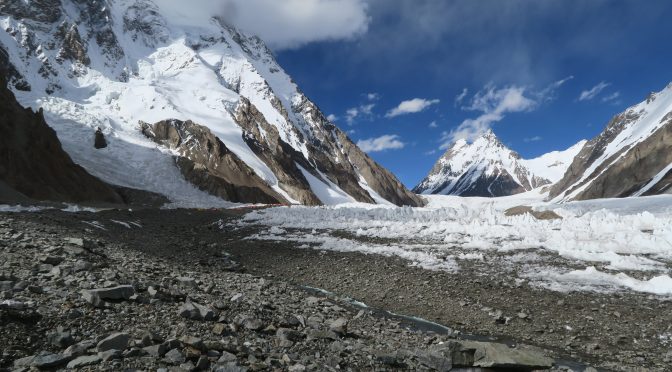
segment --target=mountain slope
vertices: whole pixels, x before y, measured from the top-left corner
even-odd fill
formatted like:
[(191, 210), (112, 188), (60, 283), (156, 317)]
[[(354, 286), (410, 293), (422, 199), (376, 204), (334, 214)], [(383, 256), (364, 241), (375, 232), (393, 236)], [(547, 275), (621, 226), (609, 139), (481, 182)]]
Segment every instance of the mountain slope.
[(672, 183), (672, 98), (672, 83), (661, 92), (652, 94), (644, 101), (615, 116), (608, 124), (603, 132), (586, 144), (574, 160), (564, 177), (551, 189), (550, 197), (557, 201), (648, 195), (670, 192)]
[[(78, 0), (36, 0), (29, 2), (18, 1), (0, 4), (0, 44), (8, 57), (0, 60), (8, 68), (19, 101), (25, 106), (43, 109), (48, 123), (56, 130), (66, 151), (86, 169), (107, 182), (162, 193), (180, 204), (220, 205), (222, 201), (191, 185), (177, 169), (174, 149), (155, 144), (141, 133), (139, 122), (156, 123), (169, 120), (192, 121), (207, 128), (233, 154), (244, 163), (283, 200), (311, 205), (346, 201), (375, 202), (387, 201), (400, 205), (421, 205), (424, 201), (407, 190), (389, 173), (363, 153), (308, 100), (278, 64), (260, 39), (242, 34), (218, 19), (212, 18), (187, 3), (162, 0), (117, 0), (102, 2)], [(109, 141), (109, 147), (99, 152), (83, 145), (95, 127), (101, 127)]]
[(553, 151), (536, 158), (522, 161), (523, 164), (535, 175), (548, 180), (552, 183), (558, 182), (565, 174), (565, 173), (574, 160), (574, 159), (588, 141), (582, 140), (577, 143), (566, 150), (562, 151)]
[[(470, 144), (465, 140), (459, 140), (439, 159), (425, 179), (414, 188), (415, 192), (425, 194), (434, 194), (495, 197), (515, 194), (531, 190), (550, 183), (551, 181), (533, 174), (524, 160), (516, 153), (512, 151), (502, 144), (493, 132), (490, 130)], [(541, 162), (533, 162), (534, 166)]]
[[(41, 200), (72, 202), (98, 202), (122, 204), (124, 200), (122, 196), (110, 186), (89, 174), (82, 168), (74, 163), (68, 155), (63, 151), (55, 133), (45, 122), (41, 111), (36, 113), (19, 105), (14, 96), (7, 88), (4, 79), (0, 78), (0, 202), (11, 202), (26, 198)], [(93, 147), (93, 137), (89, 143)]]

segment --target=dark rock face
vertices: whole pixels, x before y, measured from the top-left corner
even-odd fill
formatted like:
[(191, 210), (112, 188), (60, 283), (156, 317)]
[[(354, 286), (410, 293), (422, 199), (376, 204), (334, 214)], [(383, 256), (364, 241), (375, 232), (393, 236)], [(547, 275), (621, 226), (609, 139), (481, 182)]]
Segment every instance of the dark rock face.
[[(3, 81), (0, 81), (0, 162), (0, 181), (23, 195), (33, 199), (70, 202), (96, 202), (123, 203), (123, 198), (110, 186), (89, 174), (81, 167), (75, 164), (63, 149), (55, 133), (46, 123), (41, 112), (35, 113), (21, 106)], [(0, 198), (10, 202), (12, 197), (3, 193)]]
[(427, 204), (422, 198), (410, 191), (388, 170), (377, 163), (366, 154), (349, 139), (346, 134), (339, 130), (338, 135), (344, 150), (350, 161), (358, 170), (369, 186), (371, 188), (384, 198), (396, 205), (401, 206), (405, 205), (419, 207)]
[(69, 26), (67, 23), (61, 24), (63, 35), (63, 46), (59, 51), (58, 58), (61, 60), (68, 60), (75, 61), (88, 66), (90, 63), (90, 59), (87, 54), (87, 49), (83, 42), (76, 25)]
[(107, 142), (105, 137), (101, 129), (99, 128), (98, 128), (95, 133), (94, 138), (94, 147), (97, 149), (102, 149), (107, 147)]
[(9, 57), (6, 51), (0, 46), (0, 71), (4, 71), (6, 76), (5, 77), (8, 81), (11, 86), (18, 90), (23, 91), (31, 91), (31, 86), (24, 78), (16, 69), (14, 65), (10, 62)]
[(208, 128), (189, 121), (168, 120), (153, 124), (141, 123), (143, 134), (157, 143), (177, 151), (176, 164), (186, 179), (202, 190), (214, 195), (233, 202), (259, 203), (274, 204), (288, 202), (270, 187), (247, 165), (224, 145)]
[[(321, 201), (311, 190), (308, 182), (297, 165), (301, 165), (306, 170), (312, 168), (309, 163), (288, 144), (281, 139), (277, 129), (268, 123), (260, 112), (245, 98), (241, 97), (241, 101), (236, 111), (235, 120), (244, 130), (243, 139), (254, 152), (274, 173), (278, 179), (280, 187), (289, 194), (292, 198), (305, 205), (320, 205)], [(258, 139), (263, 138), (261, 131), (266, 132), (266, 141), (261, 143)]]
[(459, 195), (469, 197), (473, 196), (490, 197), (498, 197), (512, 195), (525, 192), (527, 190), (519, 184), (505, 171), (499, 171), (490, 176), (482, 173), (475, 182), (471, 177), (471, 173), (466, 173), (461, 176), (456, 185), (456, 188), (463, 190)]
[(17, 0), (1, 1), (0, 4), (0, 14), (10, 14), (19, 19), (27, 19), (40, 22), (51, 23), (55, 22), (61, 18), (62, 14), (60, 0), (32, 0), (29, 2)]
[(268, 123), (256, 107), (242, 96), (241, 100), (233, 115), (235, 120), (245, 131), (244, 140), (260, 159), (275, 173), (281, 187), (294, 199), (305, 205), (318, 205), (322, 203), (314, 194), (298, 165), (315, 177), (326, 182), (325, 177), (359, 202), (371, 203), (375, 202), (371, 195), (359, 185), (357, 171), (361, 175), (369, 186), (381, 196), (397, 205), (421, 206), (425, 203), (420, 197), (410, 192), (393, 175), (373, 161), (354, 144), (343, 132), (328, 122), (317, 108), (307, 99), (299, 103), (293, 108), (296, 113), (313, 123), (318, 123), (315, 127), (326, 128), (321, 131), (313, 130), (315, 137), (307, 146), (311, 161), (306, 160), (303, 154), (299, 153), (281, 139), (277, 129)]

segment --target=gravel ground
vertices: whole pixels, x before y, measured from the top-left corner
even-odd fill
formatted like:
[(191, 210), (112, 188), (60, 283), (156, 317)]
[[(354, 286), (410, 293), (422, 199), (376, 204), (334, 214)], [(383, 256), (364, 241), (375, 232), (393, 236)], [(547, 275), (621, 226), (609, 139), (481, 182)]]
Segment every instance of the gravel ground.
[[(501, 342), (516, 347), (505, 352), (521, 352), (541, 364), (545, 355), (556, 360), (556, 371), (563, 360), (576, 371), (586, 369), (580, 362), (605, 370), (667, 370), (672, 357), (672, 303), (636, 293), (559, 293), (528, 286), (525, 282), (511, 280), (495, 263), (477, 263), (455, 274), (430, 271), (408, 266), (402, 259), (352, 253), (348, 254), (296, 248), (290, 243), (247, 240), (258, 228), (234, 228), (231, 223), (246, 211), (162, 210), (110, 211), (97, 213), (52, 211), (0, 214), (0, 282), (3, 286), (0, 312), (1, 368), (36, 365), (51, 355), (63, 356), (58, 368), (90, 358), (94, 369), (198, 369), (243, 370), (449, 370), (444, 366), (477, 365), (459, 361), (468, 351), (494, 356)], [(81, 290), (131, 285), (135, 294), (100, 308), (87, 301)], [(119, 331), (131, 340), (116, 354), (98, 343)], [(411, 321), (375, 309), (428, 319), (455, 331)], [(205, 311), (183, 311), (190, 301), (205, 306)], [(67, 354), (65, 345), (74, 343), (84, 351)], [(66, 238), (83, 238), (84, 251), (77, 251), (78, 244)], [(336, 295), (303, 290), (302, 286), (320, 288)], [(354, 307), (348, 298), (367, 304), (371, 308)], [(8, 303), (25, 303), (23, 310), (10, 309)], [(187, 318), (204, 314), (209, 320)], [(61, 342), (65, 333), (73, 339)]]

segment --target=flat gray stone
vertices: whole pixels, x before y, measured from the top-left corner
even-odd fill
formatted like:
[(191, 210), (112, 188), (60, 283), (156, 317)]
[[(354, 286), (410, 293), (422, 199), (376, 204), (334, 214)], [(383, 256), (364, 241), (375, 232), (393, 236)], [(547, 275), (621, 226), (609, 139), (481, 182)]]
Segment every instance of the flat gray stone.
[(105, 307), (107, 301), (129, 300), (135, 293), (135, 289), (130, 285), (117, 286), (117, 287), (86, 290), (82, 290), (82, 296), (87, 302), (96, 307)]
[(71, 360), (71, 357), (63, 354), (46, 354), (44, 355), (38, 355), (31, 361), (31, 366), (41, 369), (53, 368), (58, 367), (67, 363)]
[(98, 364), (102, 361), (101, 357), (97, 355), (90, 355), (88, 356), (81, 356), (71, 361), (67, 365), (67, 369), (75, 369), (87, 366)]
[(504, 344), (469, 341), (459, 341), (463, 350), (474, 350), (474, 359), (473, 366), (487, 368), (506, 368), (524, 370), (528, 370), (547, 369), (552, 367), (554, 360), (545, 356), (541, 350), (535, 348), (522, 346), (522, 345), (517, 348), (511, 348)]
[(164, 356), (168, 350), (167, 346), (164, 344), (160, 344), (158, 345), (154, 345), (148, 346), (143, 348), (144, 352), (145, 352), (149, 355), (156, 358)]
[(97, 345), (97, 352), (103, 352), (111, 350), (117, 350), (121, 351), (125, 350), (128, 346), (129, 341), (131, 337), (126, 333), (115, 333), (100, 341)]
[(186, 357), (185, 356), (180, 350), (176, 349), (173, 349), (166, 353), (165, 358), (166, 361), (174, 365), (179, 365), (185, 362), (186, 361)]
[(348, 320), (344, 318), (339, 318), (330, 324), (329, 329), (333, 332), (340, 335), (345, 335), (347, 332)]

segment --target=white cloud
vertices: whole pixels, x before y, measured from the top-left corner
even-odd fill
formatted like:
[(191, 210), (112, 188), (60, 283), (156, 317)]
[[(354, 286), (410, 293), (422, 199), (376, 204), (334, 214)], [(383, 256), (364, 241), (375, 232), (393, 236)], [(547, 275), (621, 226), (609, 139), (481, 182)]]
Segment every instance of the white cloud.
[(438, 126), (438, 125), (436, 121), (432, 121), (429, 125), (429, 128), (437, 128)]
[(607, 102), (616, 101), (621, 95), (620, 91), (616, 91), (616, 92), (602, 98), (602, 102)]
[(606, 88), (611, 84), (606, 82), (602, 81), (592, 88), (591, 89), (582, 91), (578, 99), (580, 101), (585, 101), (594, 99), (597, 96)]
[(405, 143), (400, 140), (398, 135), (383, 135), (376, 138), (372, 138), (361, 140), (357, 142), (357, 146), (363, 151), (368, 153), (373, 152), (379, 152), (392, 149), (401, 149), (405, 147)]
[(389, 118), (407, 114), (416, 113), (423, 111), (429, 107), (440, 102), (440, 100), (436, 99), (430, 100), (418, 98), (413, 99), (401, 102), (398, 106), (388, 112), (385, 116)]
[[(491, 84), (486, 85), (484, 89), (476, 93), (471, 99), (468, 106), (463, 107), (464, 110), (477, 111), (481, 112), (481, 116), (464, 120), (457, 128), (449, 132), (442, 133), (441, 142), (441, 149), (449, 148), (456, 140), (465, 139), (472, 141), (491, 128), (493, 124), (500, 121), (509, 113), (532, 111), (542, 104), (554, 100), (556, 96), (556, 91), (568, 81), (573, 79), (572, 76), (553, 82), (540, 91), (530, 91), (524, 86), (511, 86), (503, 88), (498, 88)], [(534, 137), (530, 140), (542, 140)], [(467, 97), (462, 97), (463, 102)]]
[(523, 139), (523, 141), (527, 143), (541, 141), (543, 138), (539, 136), (536, 136), (532, 137), (528, 137)]
[(380, 96), (378, 93), (368, 93), (367, 95), (367, 99), (370, 101), (375, 101), (379, 100)]
[(225, 19), (241, 29), (261, 37), (272, 48), (277, 50), (296, 48), (308, 43), (319, 41), (349, 39), (365, 33), (368, 29), (370, 18), (368, 14), (368, 6), (364, 0), (206, 0), (195, 0), (201, 3), (207, 3), (207, 7), (217, 7), (221, 9), (216, 13), (224, 13)]
[(468, 88), (464, 88), (460, 94), (456, 96), (455, 101), (455, 106), (457, 106), (461, 105), (464, 100), (467, 96), (469, 92)]
[(373, 103), (365, 104), (355, 107), (346, 110), (345, 116), (348, 125), (352, 125), (358, 117), (367, 117), (369, 118), (373, 116), (373, 108), (377, 105)]
[(334, 122), (338, 120), (338, 117), (336, 115), (332, 114), (331, 114), (327, 116), (327, 120), (331, 121), (329, 122)]
[(537, 102), (534, 100), (525, 96), (526, 87), (511, 86), (499, 89), (489, 84), (484, 90), (477, 92), (471, 100), (470, 106), (464, 109), (483, 112), (478, 118), (464, 120), (457, 128), (452, 131), (443, 134), (441, 149), (446, 149), (455, 141), (459, 139), (465, 139), (471, 141), (490, 129), (492, 124), (502, 120), (507, 113), (520, 112), (531, 110), (537, 106)]
[(552, 83), (544, 89), (537, 93), (537, 97), (539, 101), (543, 102), (555, 100), (556, 96), (556, 91), (561, 87), (567, 82), (575, 78), (573, 76), (569, 76), (565, 78)]

